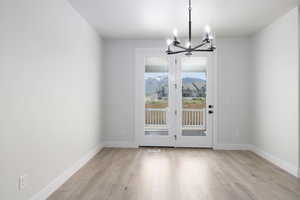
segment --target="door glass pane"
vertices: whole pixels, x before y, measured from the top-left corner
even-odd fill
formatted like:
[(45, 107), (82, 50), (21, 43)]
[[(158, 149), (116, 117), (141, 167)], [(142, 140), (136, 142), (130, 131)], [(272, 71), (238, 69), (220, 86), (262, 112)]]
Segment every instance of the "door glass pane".
[(182, 71), (181, 75), (182, 83), (182, 136), (205, 136), (207, 132), (206, 131), (206, 105), (207, 83), (207, 58), (203, 57), (185, 57), (181, 59), (182, 65)]
[(145, 89), (145, 135), (168, 135), (167, 117), (168, 101), (169, 94), (168, 75), (168, 63), (166, 58), (162, 57), (147, 57), (146, 60), (145, 71), (144, 75)]

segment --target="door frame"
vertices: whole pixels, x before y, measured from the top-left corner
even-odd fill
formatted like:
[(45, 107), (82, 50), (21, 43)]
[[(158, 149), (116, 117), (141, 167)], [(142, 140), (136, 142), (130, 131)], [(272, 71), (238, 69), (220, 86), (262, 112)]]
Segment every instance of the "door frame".
[[(145, 57), (150, 56), (165, 56), (172, 61), (171, 68), (175, 63), (175, 56), (167, 56), (163, 50), (161, 50), (165, 48), (135, 48), (134, 78), (133, 82), (134, 94), (134, 146), (137, 147), (144, 145), (148, 145), (143, 141), (143, 137), (141, 137), (144, 132), (144, 123), (145, 119), (144, 112), (144, 67), (145, 66), (141, 67), (141, 63), (145, 63)], [(212, 126), (211, 130), (212, 140), (212, 145), (208, 147), (213, 147), (217, 144), (217, 121), (218, 117), (217, 116), (218, 112), (217, 97), (217, 78), (218, 80), (217, 74), (216, 53), (211, 53), (209, 56), (214, 70), (212, 72), (214, 77), (213, 90), (213, 95), (215, 98), (211, 101), (214, 106), (214, 113), (212, 116)], [(165, 143), (158, 143), (157, 146), (165, 146)], [(170, 135), (173, 137), (174, 132), (170, 129)], [(172, 145), (172, 146), (176, 147), (176, 144)], [(202, 147), (206, 147), (208, 146), (199, 146)], [(176, 81), (174, 80), (168, 80), (171, 81)]]

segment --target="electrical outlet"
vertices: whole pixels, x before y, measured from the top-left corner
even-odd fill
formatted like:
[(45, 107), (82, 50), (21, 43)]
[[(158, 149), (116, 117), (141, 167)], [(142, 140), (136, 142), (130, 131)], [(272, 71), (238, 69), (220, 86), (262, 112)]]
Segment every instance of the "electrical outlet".
[(27, 188), (28, 182), (28, 176), (29, 175), (25, 174), (19, 177), (19, 189), (20, 191), (24, 189), (26, 186)]

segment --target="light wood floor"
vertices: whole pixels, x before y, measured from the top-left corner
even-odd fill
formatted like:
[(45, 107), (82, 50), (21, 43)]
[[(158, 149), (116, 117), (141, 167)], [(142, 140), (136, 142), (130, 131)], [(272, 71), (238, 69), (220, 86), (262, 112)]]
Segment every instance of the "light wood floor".
[(185, 149), (163, 148), (158, 152), (151, 148), (129, 149), (115, 149), (105, 148), (98, 154), (85, 166), (73, 176), (48, 199), (53, 200), (203, 200), (300, 200), (300, 180), (290, 175), (254, 154), (248, 151), (215, 151), (207, 149)]

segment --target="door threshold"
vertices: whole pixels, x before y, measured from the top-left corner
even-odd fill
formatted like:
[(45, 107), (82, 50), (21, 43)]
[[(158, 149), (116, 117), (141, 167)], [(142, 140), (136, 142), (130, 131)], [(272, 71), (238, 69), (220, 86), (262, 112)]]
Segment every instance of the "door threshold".
[(174, 148), (183, 149), (213, 149), (213, 147), (183, 147), (177, 146), (179, 147), (173, 146), (147, 146), (141, 145), (143, 146), (138, 146), (138, 148), (148, 148), (152, 149), (165, 148), (172, 148), (176, 149)]
[(173, 146), (149, 146), (145, 145), (141, 145), (137, 147), (140, 148), (176, 148)]

